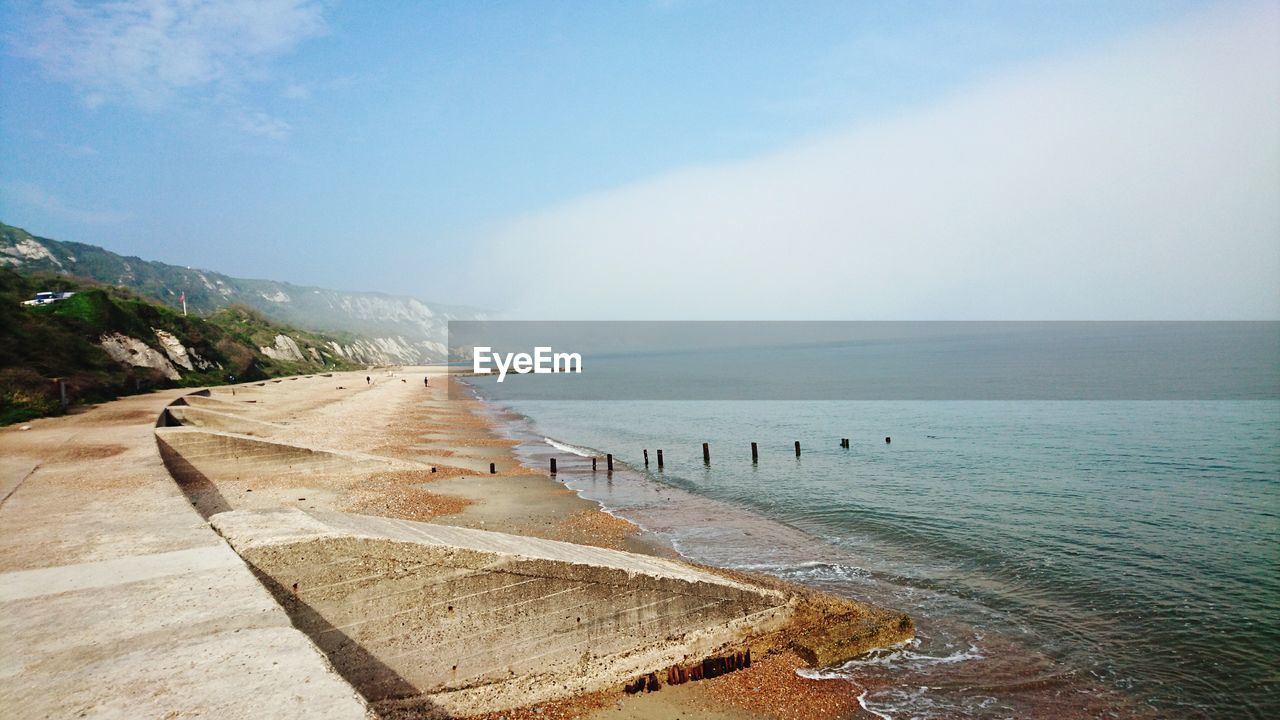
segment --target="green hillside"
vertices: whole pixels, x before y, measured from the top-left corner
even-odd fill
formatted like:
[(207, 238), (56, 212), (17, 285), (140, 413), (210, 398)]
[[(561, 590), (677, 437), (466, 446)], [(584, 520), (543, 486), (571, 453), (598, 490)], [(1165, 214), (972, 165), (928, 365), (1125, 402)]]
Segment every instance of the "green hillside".
[[(128, 290), (103, 286), (50, 273), (21, 274), (0, 268), (0, 425), (62, 411), (58, 381), (64, 382), (71, 404), (100, 401), (160, 387), (200, 386), (314, 372), (327, 368), (348, 369), (356, 366), (329, 349), (330, 336), (299, 330), (273, 322), (250, 308), (234, 306), (218, 310), (206, 318), (182, 315), (179, 311), (151, 302)], [(169, 368), (135, 366), (113, 359), (103, 345), (104, 336), (124, 337), (137, 347), (169, 362)], [(44, 306), (23, 306), (20, 302), (46, 290), (75, 291), (74, 297)], [(260, 349), (273, 346), (282, 335), (301, 352), (301, 359), (271, 357)], [(190, 369), (173, 360), (156, 330), (170, 335), (180, 343)]]
[(254, 308), (276, 322), (320, 332), (347, 334), (347, 357), (369, 363), (406, 364), (444, 360), (448, 321), (452, 319), (483, 319), (485, 313), (473, 308), (421, 302), (417, 299), (378, 292), (347, 292), (271, 280), (238, 278), (219, 273), (120, 255), (94, 245), (35, 236), (23, 229), (0, 223), (0, 267), (7, 266), (21, 273), (41, 272), (62, 274), (135, 291), (145, 297), (175, 309), (181, 307), (180, 299), (184, 293), (190, 313), (206, 316), (235, 304)]

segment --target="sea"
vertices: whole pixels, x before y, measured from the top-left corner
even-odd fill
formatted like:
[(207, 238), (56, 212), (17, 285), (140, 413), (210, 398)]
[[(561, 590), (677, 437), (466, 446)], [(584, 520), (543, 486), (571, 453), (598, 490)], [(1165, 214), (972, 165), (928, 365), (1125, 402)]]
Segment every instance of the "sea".
[[(762, 573), (906, 612), (916, 621), (916, 639), (833, 666), (800, 671), (809, 677), (846, 685), (869, 715), (884, 718), (1275, 718), (1280, 710), (1280, 400), (529, 400), (503, 396), (491, 382), (472, 385), (528, 466), (541, 467), (557, 457), (560, 482), (664, 539), (694, 561)], [(590, 456), (614, 455), (615, 472), (591, 471)]]

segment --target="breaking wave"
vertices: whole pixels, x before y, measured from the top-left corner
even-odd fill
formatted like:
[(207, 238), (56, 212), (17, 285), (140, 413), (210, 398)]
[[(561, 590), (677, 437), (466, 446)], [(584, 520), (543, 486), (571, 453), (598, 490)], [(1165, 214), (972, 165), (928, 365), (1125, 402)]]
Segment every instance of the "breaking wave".
[(561, 451), (566, 452), (582, 457), (591, 457), (597, 454), (588, 449), (564, 443), (548, 437), (542, 438), (546, 444)]

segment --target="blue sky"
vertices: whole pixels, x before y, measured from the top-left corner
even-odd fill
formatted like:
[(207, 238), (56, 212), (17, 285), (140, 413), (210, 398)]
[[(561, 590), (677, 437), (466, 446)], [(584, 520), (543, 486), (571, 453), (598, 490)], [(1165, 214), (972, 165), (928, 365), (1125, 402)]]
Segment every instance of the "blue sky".
[[(648, 239), (613, 232), (635, 224), (625, 210), (587, 222), (581, 213), (546, 238), (543, 219), (595, 198), (706, 169), (721, 184), (699, 190), (726, 197), (762, 162), (855, 133), (911, 123), (999, 84), (1115, 52), (1167, 35), (1175, 38), (1133, 67), (1179, 55), (1178, 27), (1214, 26), (1220, 16), (1257, 16), (1276, 40), (1274, 5), (1149, 2), (728, 3), (684, 1), (638, 3), (220, 2), (126, 0), (110, 4), (11, 2), (0, 7), (0, 219), (41, 235), (98, 244), (123, 253), (250, 276), (347, 289), (369, 289), (560, 316), (574, 315), (571, 296), (550, 292), (548, 302), (526, 302), (540, 290), (519, 280), (532, 272), (589, 274), (608, 267), (611, 243), (644, 244)], [(835, 294), (787, 309), (811, 317), (834, 302), (840, 316), (858, 317), (866, 303)], [(1264, 315), (1280, 308), (1276, 294), (1259, 290), (1218, 312)], [(940, 297), (934, 306), (892, 302), (866, 315), (938, 315), (955, 301)], [(686, 303), (701, 301), (681, 288), (698, 278), (676, 277), (651, 289)], [(686, 244), (735, 231), (716, 224), (697, 230), (665, 228)], [(644, 315), (654, 302), (637, 299), (601, 307), (620, 316)], [(1243, 251), (1255, 251), (1275, 219), (1262, 210)], [(725, 297), (756, 294), (741, 276), (718, 278)], [(1264, 57), (1258, 81), (1275, 97), (1274, 57)], [(1041, 301), (1046, 313), (1072, 313), (1071, 306)], [(510, 250), (525, 237), (541, 257)], [(770, 236), (776, 247), (791, 241), (784, 226)], [(1136, 304), (1133, 315), (1159, 314)], [(1236, 43), (1227, 30), (1220, 51)], [(717, 316), (742, 305), (727, 301)], [(806, 287), (802, 273), (787, 282)], [(573, 257), (599, 261), (579, 267)]]

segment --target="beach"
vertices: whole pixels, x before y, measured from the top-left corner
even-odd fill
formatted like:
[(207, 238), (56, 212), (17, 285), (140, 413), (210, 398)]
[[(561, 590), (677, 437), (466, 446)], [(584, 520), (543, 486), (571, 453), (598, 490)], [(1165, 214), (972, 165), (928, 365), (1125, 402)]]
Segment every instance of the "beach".
[[(5, 614), (23, 662), (9, 670), (0, 689), (8, 705), (22, 697), (34, 715), (61, 713), (68, 701), (53, 691), (88, 653), (117, 668), (116, 674), (83, 681), (75, 699), (87, 709), (130, 704), (143, 686), (156, 710), (218, 707), (222, 715), (251, 717), (254, 704), (268, 707), (285, 695), (326, 708), (315, 716), (341, 716), (337, 695), (354, 711), (362, 702), (383, 717), (468, 716), (467, 703), (495, 705), (490, 717), (731, 717), (828, 718), (860, 716), (859, 696), (847, 682), (803, 679), (795, 670), (911, 637), (907, 617), (758, 576), (681, 562), (670, 544), (609, 513), (544, 472), (519, 462), (514, 441), (499, 434), (491, 409), (474, 400), (450, 401), (440, 369), (407, 369), (311, 376), (220, 388), (196, 395), (172, 391), (105, 404), (68, 417), (42, 420), (0, 432), (5, 460), (5, 501), (0, 513), (9, 591)], [(403, 580), (412, 566), (393, 558), (421, 521), (469, 547), (444, 554), (490, 552), (487, 537), (527, 536), (546, 558), (537, 573), (582, 572), (574, 546), (626, 551), (597, 560), (654, 574), (655, 592), (685, 576), (754, 610), (712, 621), (701, 609), (680, 622), (703, 644), (686, 647), (659, 639), (611, 658), (676, 658), (638, 674), (663, 676), (646, 691), (628, 695), (622, 682), (598, 682), (587, 665), (562, 689), (536, 671), (522, 688), (536, 703), (519, 703), (488, 689), (526, 680), (489, 680), (420, 698), (397, 674), (391, 654), (379, 659), (379, 646), (331, 642), (308, 613), (359, 616), (381, 591), (336, 599), (280, 579), (332, 567), (308, 560), (351, 532), (332, 530), (345, 522), (357, 529), (352, 544), (364, 565), (390, 551), (391, 581)], [(157, 668), (151, 686), (125, 681), (130, 659), (147, 647), (162, 657), (194, 645), (196, 636), (275, 667), (287, 653), (302, 653), (308, 663), (288, 662), (303, 679), (274, 676), (255, 687), (238, 683), (230, 669), (204, 679), (199, 661), (172, 676)], [(234, 583), (204, 583), (219, 588), (217, 604), (191, 582), (204, 565), (149, 569), (182, 545), (181, 534), (205, 553), (217, 553), (219, 571), (235, 575)], [(127, 615), (144, 596), (127, 571), (122, 579), (102, 578), (102, 564), (131, 567), (165, 592), (145, 594), (149, 615), (168, 618), (142, 636)], [(289, 640), (252, 641), (231, 610), (239, 602), (253, 618)], [(83, 614), (105, 592), (119, 593), (120, 613)], [(712, 662), (708, 678), (680, 683), (674, 668)], [(281, 549), (311, 531), (317, 539), (304, 554), (286, 556)], [(130, 483), (153, 500), (138, 503), (117, 491)], [(208, 606), (214, 620), (191, 613), (192, 604)], [(694, 646), (715, 649), (708, 659), (688, 654)], [(532, 599), (554, 609), (554, 594)], [(299, 684), (317, 688), (317, 694), (295, 692)], [(743, 650), (751, 650), (751, 667), (743, 667)], [(413, 667), (434, 672), (428, 659)], [(393, 617), (416, 610), (398, 605)], [(416, 545), (412, 552), (441, 552)], [(388, 677), (402, 682), (388, 691)]]
[(0, 719), (711, 720), (1269, 720), (1280, 717), (1280, 4), (1278, 0), (1216, 2), (600, 3), (333, 2), (329, 0), (29, 0), (0, 6), (0, 415)]
[[(0, 703), (38, 717), (131, 709), (254, 718), (262, 705), (318, 716), (441, 717), (1163, 717), (1210, 717), (1226, 706), (1260, 718), (1275, 697), (1265, 681), (1273, 580), (1265, 573), (1276, 427), (1267, 402), (928, 404), (575, 403), (531, 406), (482, 401), (434, 368), (396, 368), (136, 396), (0, 431), (1, 618), (16, 650), (0, 678)], [(833, 426), (854, 437), (851, 448), (817, 442)], [(679, 674), (704, 662), (715, 676), (681, 684)], [(643, 449), (666, 448), (665, 469), (644, 466)], [(651, 672), (659, 690), (626, 692)], [(659, 629), (636, 633), (617, 621), (627, 617)], [(789, 438), (805, 438), (803, 458), (793, 454)], [(744, 439), (761, 438), (758, 463)], [(1088, 524), (1069, 508), (1090, 505)], [(1129, 433), (1134, 418), (1151, 432)]]

